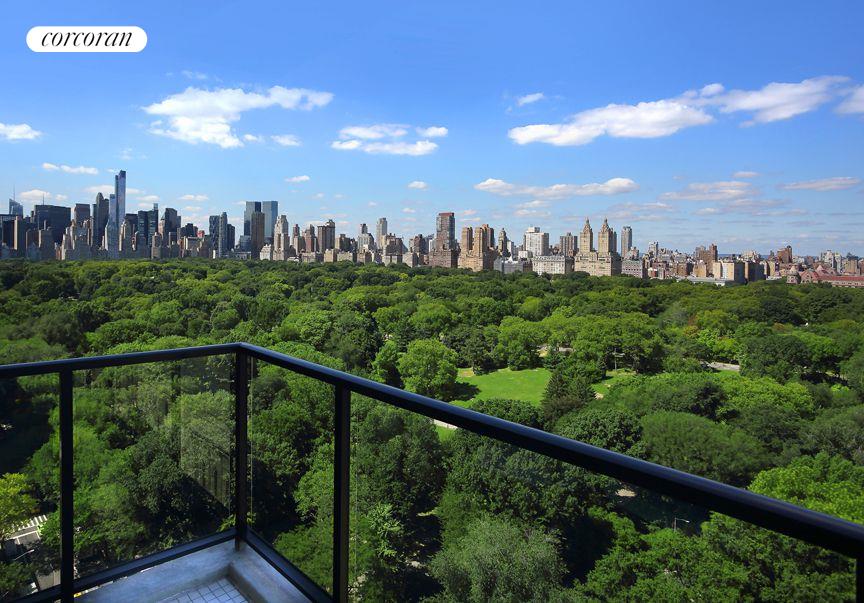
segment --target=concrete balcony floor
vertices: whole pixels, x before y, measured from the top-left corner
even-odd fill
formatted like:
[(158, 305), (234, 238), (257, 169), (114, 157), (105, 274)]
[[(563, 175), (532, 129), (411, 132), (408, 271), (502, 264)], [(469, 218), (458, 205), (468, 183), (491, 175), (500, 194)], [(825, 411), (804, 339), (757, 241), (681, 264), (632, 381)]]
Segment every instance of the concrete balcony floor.
[(104, 603), (120, 601), (134, 601), (140, 603), (236, 603), (309, 602), (308, 598), (245, 543), (239, 551), (235, 551), (233, 542), (228, 541), (161, 564), (84, 593), (76, 599), (82, 603)]

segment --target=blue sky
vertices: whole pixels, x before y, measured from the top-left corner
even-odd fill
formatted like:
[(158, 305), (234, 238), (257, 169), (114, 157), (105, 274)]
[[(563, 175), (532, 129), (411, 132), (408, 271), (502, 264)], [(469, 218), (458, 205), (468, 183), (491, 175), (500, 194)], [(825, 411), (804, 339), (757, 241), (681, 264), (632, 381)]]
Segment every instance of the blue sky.
[[(44, 192), (49, 203), (93, 202), (94, 191), (113, 182), (111, 170), (128, 170), (127, 212), (156, 199), (202, 227), (208, 214), (224, 211), (239, 221), (244, 200), (276, 200), (292, 224), (335, 218), (341, 231), (356, 234), (358, 224), (386, 215), (394, 232), (406, 235), (432, 232), (435, 212), (454, 210), (462, 225), (487, 222), (521, 241), (521, 231), (536, 223), (556, 237), (566, 230), (578, 231), (585, 217), (633, 227), (635, 243), (644, 250), (651, 239), (680, 250), (716, 241), (722, 253), (754, 249), (764, 252), (789, 243), (804, 253), (828, 248), (864, 254), (864, 119), (864, 4), (857, 2), (570, 2), (553, 3), (477, 2), (392, 3), (90, 2), (5, 3), (0, 24), (0, 192), (16, 189), (29, 205)], [(137, 25), (148, 33), (148, 46), (139, 54), (36, 54), (26, 48), (25, 33), (35, 25)]]

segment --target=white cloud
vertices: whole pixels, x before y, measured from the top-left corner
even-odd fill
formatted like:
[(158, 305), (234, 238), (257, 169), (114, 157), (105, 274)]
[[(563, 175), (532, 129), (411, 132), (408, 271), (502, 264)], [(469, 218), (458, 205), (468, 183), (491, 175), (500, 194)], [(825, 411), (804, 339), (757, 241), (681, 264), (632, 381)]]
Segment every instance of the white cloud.
[(264, 141), (264, 137), (260, 135), (246, 134), (243, 135), (243, 140), (249, 142), (262, 142)]
[(408, 207), (405, 207), (402, 209), (403, 213), (409, 213), (411, 214), (416, 213), (416, 209)]
[(758, 90), (732, 90), (709, 100), (710, 104), (718, 104), (721, 112), (728, 113), (743, 111), (753, 113), (753, 119), (743, 124), (765, 123), (787, 119), (816, 109), (834, 98), (838, 93), (837, 87), (849, 79), (842, 76), (821, 76), (796, 83), (784, 83), (772, 82)]
[(745, 198), (727, 202), (716, 206), (701, 208), (693, 213), (700, 216), (711, 215), (740, 214), (744, 215), (768, 217), (804, 215), (808, 211), (798, 208), (788, 208), (786, 201), (775, 199), (759, 199)]
[[(395, 124), (376, 124), (365, 126), (349, 126), (340, 130), (339, 139), (332, 142), (330, 147), (336, 150), (359, 150), (371, 154), (383, 154), (421, 156), (434, 152), (439, 146), (435, 143), (425, 139), (412, 142), (403, 140), (410, 130), (410, 126)], [(447, 136), (447, 128), (438, 126), (414, 129), (421, 136), (427, 138)]]
[(756, 195), (758, 192), (751, 183), (742, 181), (719, 181), (704, 183), (690, 183), (682, 191), (668, 192), (661, 194), (660, 199), (673, 200), (702, 201), (728, 201)]
[(864, 84), (854, 89), (850, 95), (837, 107), (837, 112), (843, 114), (864, 113)]
[(513, 184), (499, 179), (490, 178), (474, 186), (474, 189), (502, 196), (530, 196), (547, 199), (561, 199), (575, 196), (614, 195), (635, 191), (639, 188), (638, 184), (629, 178), (612, 178), (603, 183), (575, 184), (556, 184), (544, 187)]
[(466, 209), (459, 212), (464, 216), (474, 216), (478, 213), (477, 210), (473, 209)]
[(657, 201), (659, 202), (635, 203), (622, 203), (613, 205), (607, 208), (605, 217), (614, 220), (621, 220), (649, 222), (655, 221), (668, 220), (674, 209), (672, 205)]
[(828, 178), (782, 184), (777, 187), (783, 190), (801, 190), (826, 191), (846, 190), (859, 185), (863, 181), (859, 178), (851, 177), (833, 177)]
[(182, 211), (187, 212), (197, 212), (202, 210), (203, 208), (199, 206), (186, 206), (182, 208)]
[(273, 86), (264, 93), (248, 92), (238, 88), (227, 88), (207, 90), (192, 87), (143, 108), (150, 115), (161, 116), (168, 120), (167, 125), (160, 119), (151, 123), (150, 131), (155, 134), (169, 137), (193, 144), (200, 142), (217, 145), (223, 148), (243, 147), (243, 142), (232, 129), (231, 124), (239, 120), (243, 112), (277, 106), (289, 110), (309, 110), (327, 105), (333, 98), (332, 93), (299, 88), (285, 88), (281, 86)]
[(312, 179), (307, 175), (299, 175), (296, 176), (285, 178), (285, 181), (291, 183), (298, 183), (307, 182)]
[(25, 191), (18, 194), (19, 198), (24, 201), (41, 202), (44, 198), (47, 202), (49, 200), (62, 201), (67, 199), (67, 196), (62, 194), (55, 194), (39, 189), (30, 189), (32, 190)]
[(0, 123), (0, 138), (4, 138), (7, 140), (32, 140), (42, 135), (42, 132), (34, 129), (27, 124), (8, 124)]
[(301, 141), (297, 136), (289, 134), (282, 135), (277, 135), (271, 136), (271, 139), (278, 144), (282, 146), (290, 147), (294, 147), (301, 146)]
[(420, 190), (424, 190), (428, 189), (429, 185), (424, 181), (416, 180), (411, 182), (406, 186), (410, 189)]
[(738, 171), (733, 174), (733, 178), (742, 179), (755, 178), (761, 175), (757, 172), (753, 171)]
[(42, 168), (47, 171), (63, 171), (64, 173), (75, 174), (97, 175), (99, 173), (98, 169), (94, 167), (80, 166), (74, 167), (66, 165), (58, 165), (46, 162), (42, 164)]
[(85, 192), (93, 194), (97, 194), (101, 192), (106, 197), (114, 192), (114, 184), (106, 184), (100, 185), (90, 186), (84, 189)]
[(178, 198), (182, 201), (187, 201), (200, 202), (209, 200), (209, 197), (205, 194), (185, 194)]
[(431, 127), (425, 127), (427, 128), (419, 127), (415, 129), (415, 130), (419, 136), (425, 138), (429, 138), (446, 137), (449, 132), (448, 128), (439, 126), (433, 126)]
[(518, 97), (516, 101), (517, 106), (523, 106), (537, 102), (544, 99), (545, 97), (544, 93), (540, 92), (537, 92)]
[(154, 194), (151, 194), (147, 195), (143, 195), (137, 198), (141, 201), (147, 203), (154, 203), (159, 201), (159, 196)]
[(652, 138), (668, 136), (684, 128), (710, 123), (714, 118), (700, 108), (677, 99), (669, 99), (650, 102), (642, 102), (635, 105), (615, 104), (578, 113), (564, 123), (552, 124), (535, 124), (513, 128), (508, 133), (510, 138), (520, 145), (537, 142), (541, 142), (558, 146), (574, 146), (587, 144), (601, 136), (606, 135), (617, 138)]

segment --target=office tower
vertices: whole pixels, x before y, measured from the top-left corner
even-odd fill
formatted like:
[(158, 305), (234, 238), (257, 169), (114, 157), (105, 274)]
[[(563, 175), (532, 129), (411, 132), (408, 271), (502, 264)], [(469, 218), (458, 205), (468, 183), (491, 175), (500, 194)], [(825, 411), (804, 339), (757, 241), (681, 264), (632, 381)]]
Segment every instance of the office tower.
[(358, 234), (368, 234), (368, 228), (366, 223), (361, 223), (360, 226), (360, 233)]
[(360, 226), (360, 232), (357, 241), (357, 246), (359, 251), (370, 251), (374, 250), (375, 242), (372, 235), (369, 232), (366, 224), (363, 222)]
[(71, 221), (71, 208), (63, 206), (49, 205), (43, 204), (33, 206), (32, 220), (40, 231), (50, 227), (55, 243), (61, 243), (65, 229)]
[(23, 218), (24, 214), (23, 211), (23, 205), (15, 200), (13, 199), (9, 199), (9, 215), (15, 216), (19, 216)]
[(121, 257), (129, 257), (132, 253), (132, 239), (133, 227), (129, 221), (124, 220), (121, 226), (118, 237), (118, 252)]
[(586, 218), (583, 228), (579, 237), (578, 244), (580, 254), (588, 254), (594, 251), (593, 242), (593, 231), (590, 225), (588, 218)]
[(181, 237), (197, 238), (198, 230), (196, 226), (192, 223), (187, 223), (179, 229)]
[(260, 211), (264, 213), (265, 219), (264, 227), (265, 231), (265, 242), (272, 241), (274, 234), (274, 229), (278, 216), (278, 201), (262, 201)]
[(305, 241), (301, 234), (299, 224), (295, 223), (292, 228), (291, 235), (291, 245), (298, 256), (305, 251)]
[(473, 247), (473, 227), (467, 226), (462, 228), (460, 240), (460, 258), (469, 252)]
[(388, 233), (388, 223), (386, 218), (382, 217), (377, 220), (376, 227), (376, 242), (379, 248), (383, 249), (384, 243), (384, 239)]
[(118, 174), (115, 177), (115, 189), (114, 193), (116, 198), (117, 208), (117, 215), (116, 213), (119, 225), (121, 217), (125, 215), (126, 187), (126, 174), (125, 170), (120, 170)]
[(315, 251), (323, 252), (329, 250), (334, 249), (336, 241), (335, 223), (332, 219), (317, 227), (317, 243), (318, 247)]
[(609, 227), (607, 218), (606, 220), (605, 218), (598, 234), (598, 246), (597, 251), (602, 254), (608, 254), (613, 253), (616, 251), (614, 231)]
[(659, 256), (659, 241), (650, 241), (648, 247), (648, 252), (649, 256), (654, 257)]
[(177, 232), (180, 228), (181, 219), (176, 209), (168, 207), (164, 210), (162, 218), (159, 225), (159, 231), (162, 236), (164, 244), (169, 244), (169, 239), (172, 234), (176, 235)]
[(524, 235), (523, 247), (525, 251), (529, 253), (531, 257), (538, 256), (545, 256), (549, 254), (549, 233), (541, 232), (539, 227), (532, 226), (527, 229)]
[[(226, 244), (229, 251), (235, 249), (236, 231), (235, 227), (231, 224), (227, 222), (226, 228), (227, 235), (227, 239)], [(227, 216), (225, 220), (227, 221)]]
[(220, 215), (210, 215), (208, 218), (208, 234), (210, 238), (214, 243), (218, 240), (219, 236), (219, 223)]
[(90, 218), (90, 212), (91, 208), (89, 204), (83, 203), (76, 203), (73, 210), (73, 219), (79, 227), (84, 224), (84, 221)]
[(94, 204), (92, 206), (91, 216), (93, 221), (93, 247), (98, 249), (103, 247), (103, 240), (106, 224), (107, 226), (109, 211), (109, 202), (101, 193), (97, 193)]
[(262, 211), (253, 211), (250, 216), (250, 242), (251, 246), (250, 250), (253, 254), (253, 258), (258, 258), (261, 250), (265, 243), (265, 217)]
[(574, 256), (577, 250), (577, 237), (568, 231), (566, 234), (561, 236), (559, 240), (559, 248), (560, 254), (569, 257)]
[(622, 256), (628, 255), (629, 250), (633, 248), (633, 241), (632, 228), (629, 226), (625, 226), (622, 228), (621, 239), (621, 245), (620, 252)]
[(102, 247), (112, 253), (118, 251), (119, 247), (119, 243), (120, 229), (125, 218), (126, 178), (126, 174), (125, 170), (121, 170), (115, 177), (114, 193), (109, 196), (107, 226), (111, 226), (111, 229), (106, 228), (105, 233), (111, 237), (103, 241)]
[(261, 202), (247, 201), (245, 205), (244, 214), (243, 235), (247, 236), (251, 236), (251, 217), (254, 212), (261, 212), (262, 209)]

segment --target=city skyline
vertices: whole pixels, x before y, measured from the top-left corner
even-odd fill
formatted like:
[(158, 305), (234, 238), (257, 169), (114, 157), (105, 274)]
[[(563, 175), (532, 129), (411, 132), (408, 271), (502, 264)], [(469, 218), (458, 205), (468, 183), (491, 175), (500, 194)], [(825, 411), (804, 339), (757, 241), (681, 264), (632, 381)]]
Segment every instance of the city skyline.
[[(0, 107), (0, 191), (16, 189), (28, 212), (45, 196), (47, 203), (91, 203), (95, 192), (113, 193), (110, 177), (122, 165), (137, 174), (126, 195), (127, 212), (148, 207), (154, 202), (173, 207), (199, 224), (224, 211), (241, 227), (238, 208), (251, 200), (276, 200), (299, 225), (333, 219), (344, 232), (376, 215), (388, 215), (392, 231), (408, 234), (433, 221), (437, 212), (457, 208), (457, 226), (495, 223), (515, 232), (546, 223), (553, 237), (579, 229), (585, 217), (634, 225), (634, 244), (644, 249), (652, 238), (685, 250), (703, 243), (708, 229), (722, 250), (755, 249), (763, 253), (787, 243), (811, 255), (827, 248), (864, 252), (864, 118), (863, 44), (854, 27), (864, 8), (832, 3), (814, 12), (783, 5), (783, 19), (775, 18), (779, 5), (731, 3), (711, 10), (711, 28), (704, 27), (705, 11), (682, 10), (673, 27), (646, 7), (551, 5), (536, 15), (509, 7), (460, 7), (458, 25), (443, 17), (449, 11), (396, 6), (373, 19), (359, 7), (342, 7), (339, 20), (329, 19), (329, 9), (273, 6), (267, 22), (220, 7), (188, 19), (163, 19), (160, 4), (122, 8), (97, 2), (82, 8), (47, 2), (37, 14), (27, 6), (7, 7), (0, 40), (0, 63), (17, 89)], [(36, 55), (27, 49), (23, 36), (37, 19), (60, 23), (126, 23), (143, 26), (151, 40), (144, 52), (133, 55)], [(185, 40), (231, 31), (219, 45), (200, 47)], [(578, 36), (562, 34), (574, 21), (586, 24)], [(300, 23), (289, 36), (277, 35), (283, 23)], [(44, 95), (44, 82), (52, 82), (59, 93)]]

